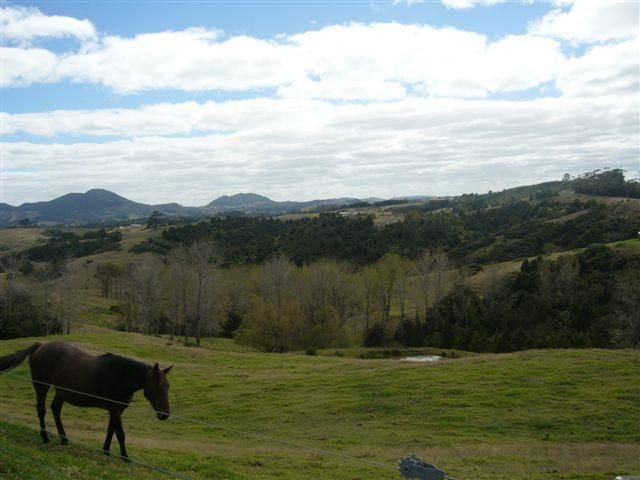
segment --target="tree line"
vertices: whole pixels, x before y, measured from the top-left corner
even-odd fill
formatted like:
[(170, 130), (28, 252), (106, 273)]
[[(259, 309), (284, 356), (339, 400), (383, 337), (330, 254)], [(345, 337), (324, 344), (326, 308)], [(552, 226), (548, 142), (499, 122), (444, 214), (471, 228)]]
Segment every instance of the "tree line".
[(463, 283), (456, 284), (445, 298), (431, 309), (430, 316), (436, 320), (431, 329), (427, 328), (424, 335), (424, 344), (437, 344), (443, 347), (477, 351), (501, 352), (534, 348), (580, 348), (595, 347), (604, 348), (627, 347), (638, 348), (640, 344), (640, 256), (617, 252), (603, 245), (592, 245), (579, 254), (562, 256), (553, 261), (539, 256), (531, 261), (524, 260), (518, 273), (497, 281), (482, 293), (473, 290)]
[(640, 179), (630, 180), (626, 181), (623, 169), (614, 169), (608, 170), (596, 170), (582, 174), (572, 179), (568, 178), (571, 182), (573, 188), (576, 193), (604, 196), (610, 196), (630, 198), (640, 198)]
[(108, 232), (103, 229), (92, 231), (88, 231), (81, 235), (71, 232), (58, 229), (44, 231), (44, 234), (48, 237), (46, 242), (42, 245), (38, 245), (31, 248), (26, 251), (24, 257), (31, 261), (44, 262), (62, 262), (71, 258), (87, 256), (111, 250), (116, 250), (121, 248), (120, 243), (122, 239), (122, 235), (119, 231)]
[[(502, 352), (531, 348), (585, 347), (639, 347), (640, 337), (640, 255), (618, 252), (603, 245), (592, 245), (579, 254), (562, 256), (554, 260), (541, 257), (523, 261), (519, 272), (500, 278), (488, 275), (482, 290), (470, 288), (468, 278), (473, 271), (453, 267), (444, 250), (425, 250), (415, 260), (390, 252), (373, 264), (360, 267), (326, 258), (300, 266), (279, 254), (258, 265), (225, 265), (219, 247), (212, 241), (198, 241), (176, 248), (165, 258), (146, 254), (133, 264), (119, 265), (108, 261), (95, 266), (94, 279), (103, 296), (113, 301), (112, 311), (118, 317), (118, 329), (155, 334), (168, 334), (198, 345), (205, 336), (224, 336), (265, 351), (276, 352), (357, 346), (390, 346), (455, 348), (464, 350)], [(28, 327), (31, 334), (53, 333), (64, 328), (64, 315), (55, 315), (35, 329), (28, 323), (46, 306), (13, 289), (4, 292), (0, 306), (3, 335), (25, 334), (8, 325)], [(65, 300), (60, 292), (50, 299)]]
[[(593, 200), (565, 202), (550, 197), (537, 201), (517, 201), (490, 208), (483, 203), (474, 208), (472, 202), (434, 211), (410, 211), (402, 221), (381, 227), (375, 226), (373, 217), (366, 215), (353, 218), (334, 214), (322, 214), (315, 218), (285, 221), (261, 217), (215, 217), (207, 221), (164, 229), (160, 238), (151, 238), (133, 249), (137, 252), (150, 252), (165, 255), (181, 245), (188, 245), (194, 241), (212, 240), (218, 244), (224, 265), (245, 265), (262, 263), (275, 255), (284, 255), (300, 266), (326, 257), (360, 266), (374, 264), (388, 252), (415, 259), (425, 250), (444, 249), (457, 265), (477, 264), (481, 265), (533, 256), (544, 253), (584, 247), (593, 243), (606, 243), (635, 237), (640, 218), (640, 212), (621, 205), (602, 205)], [(554, 219), (577, 214), (560, 221)]]

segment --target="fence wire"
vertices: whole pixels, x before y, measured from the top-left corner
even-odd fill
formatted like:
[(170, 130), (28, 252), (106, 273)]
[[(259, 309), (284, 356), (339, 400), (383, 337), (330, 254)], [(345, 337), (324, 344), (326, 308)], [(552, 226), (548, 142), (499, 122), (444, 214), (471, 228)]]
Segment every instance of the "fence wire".
[[(171, 414), (172, 418), (208, 427), (214, 429), (246, 437), (273, 443), (288, 447), (319, 454), (343, 459), (380, 468), (397, 470), (397, 465), (387, 464), (326, 449), (304, 445), (258, 433), (245, 431), (186, 416)], [(27, 376), (5, 371), (0, 374), (0, 376), (5, 376), (32, 383), (40, 384), (77, 394), (87, 396), (96, 399), (102, 400), (126, 407), (135, 406), (139, 406), (129, 403), (123, 402), (84, 392), (33, 379)], [(137, 463), (143, 466), (163, 472), (160, 467), (131, 460), (133, 463)], [(186, 480), (193, 480), (186, 477), (177, 476), (173, 472), (165, 471), (164, 472)], [(165, 414), (167, 413), (150, 409), (148, 413)]]

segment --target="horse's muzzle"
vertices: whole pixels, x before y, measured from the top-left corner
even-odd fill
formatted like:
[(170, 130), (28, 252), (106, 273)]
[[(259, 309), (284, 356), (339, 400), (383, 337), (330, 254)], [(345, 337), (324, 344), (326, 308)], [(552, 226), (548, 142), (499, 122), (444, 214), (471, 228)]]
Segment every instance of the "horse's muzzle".
[(169, 418), (169, 414), (168, 413), (164, 413), (158, 412), (157, 414), (157, 418), (162, 421), (165, 420), (167, 420)]

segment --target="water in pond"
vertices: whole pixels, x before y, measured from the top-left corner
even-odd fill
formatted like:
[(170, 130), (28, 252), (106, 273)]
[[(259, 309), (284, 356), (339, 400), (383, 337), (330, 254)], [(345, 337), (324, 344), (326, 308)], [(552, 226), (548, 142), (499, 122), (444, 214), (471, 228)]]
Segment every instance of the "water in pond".
[(417, 356), (411, 356), (405, 357), (401, 359), (402, 361), (421, 362), (433, 362), (438, 361), (442, 359), (442, 357), (437, 355), (419, 355)]

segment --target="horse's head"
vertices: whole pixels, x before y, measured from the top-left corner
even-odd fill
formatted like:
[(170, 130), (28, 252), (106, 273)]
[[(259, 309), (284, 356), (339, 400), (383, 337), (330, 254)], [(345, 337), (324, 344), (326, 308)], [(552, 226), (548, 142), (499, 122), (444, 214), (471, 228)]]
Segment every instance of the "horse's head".
[(173, 365), (161, 370), (156, 362), (153, 368), (148, 371), (145, 379), (144, 394), (145, 398), (149, 401), (156, 412), (159, 420), (165, 420), (169, 417), (170, 413), (169, 401), (168, 396), (169, 384), (166, 377)]

